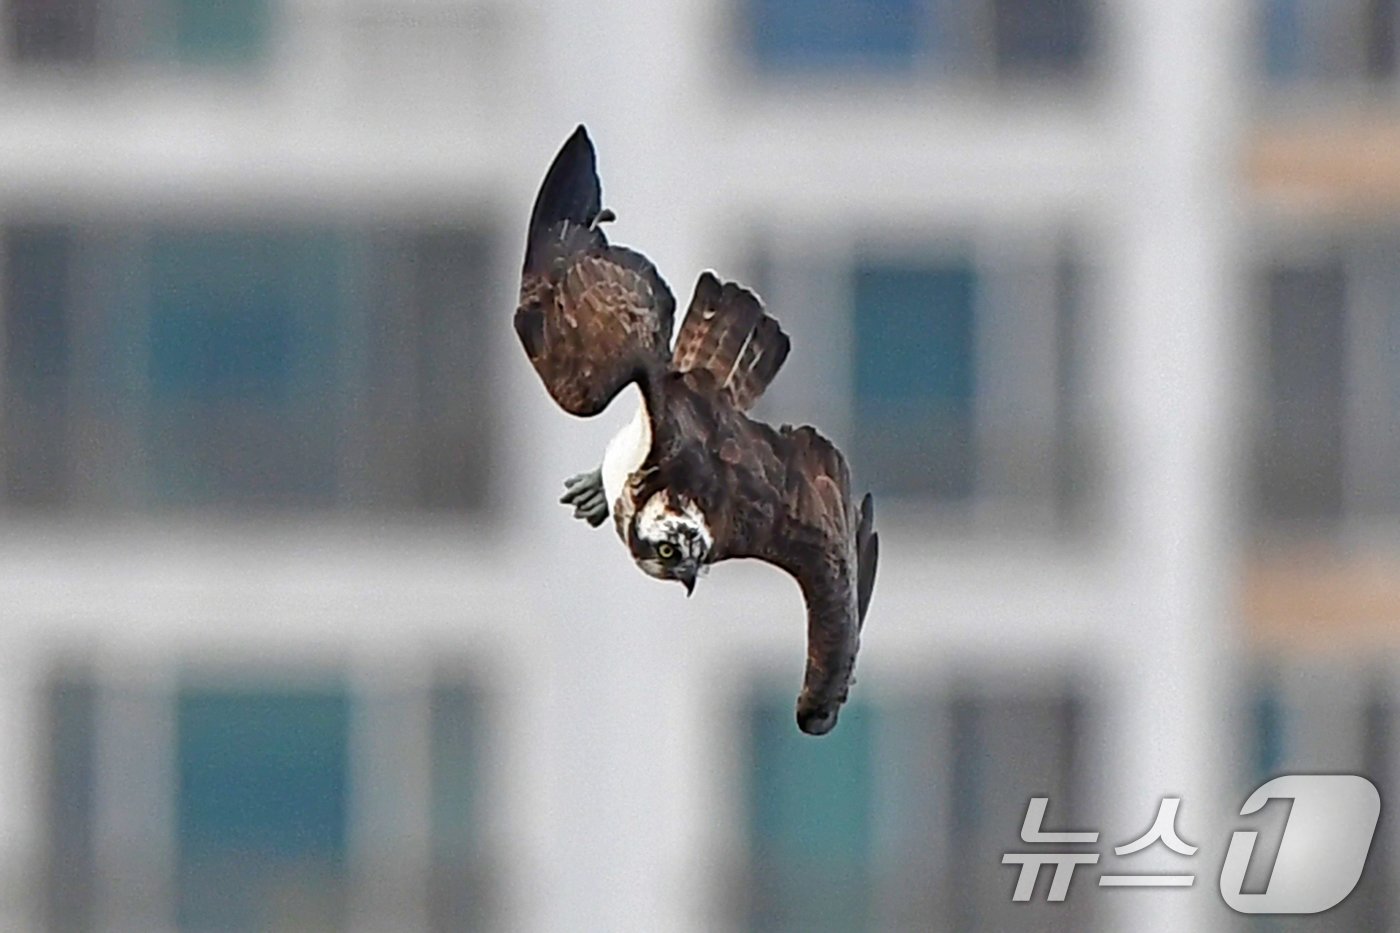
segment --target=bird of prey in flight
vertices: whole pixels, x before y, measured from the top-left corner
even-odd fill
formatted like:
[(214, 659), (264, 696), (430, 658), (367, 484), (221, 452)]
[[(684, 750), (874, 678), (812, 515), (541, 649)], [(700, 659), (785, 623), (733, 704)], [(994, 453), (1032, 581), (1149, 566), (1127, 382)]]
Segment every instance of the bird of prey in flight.
[(876, 572), (878, 549), (871, 496), (853, 499), (846, 460), (831, 442), (809, 426), (773, 428), (746, 415), (777, 373), (789, 352), (789, 340), (752, 291), (702, 273), (673, 348), (674, 297), (654, 265), (637, 251), (610, 243), (600, 226), (615, 216), (603, 208), (593, 146), (583, 125), (562, 146), (543, 180), (530, 217), (515, 330), (550, 396), (569, 413), (586, 418), (600, 413), (627, 385), (637, 385), (641, 399), (635, 418), (607, 445), (600, 468), (567, 481), (563, 501), (595, 527), (612, 514), (617, 532), (640, 568), (651, 577), (681, 582), (690, 593), (702, 568), (729, 558), (756, 558), (781, 568), (797, 579), (807, 606), (807, 661), (795, 715), (800, 730), (817, 736), (832, 730), (847, 694)]

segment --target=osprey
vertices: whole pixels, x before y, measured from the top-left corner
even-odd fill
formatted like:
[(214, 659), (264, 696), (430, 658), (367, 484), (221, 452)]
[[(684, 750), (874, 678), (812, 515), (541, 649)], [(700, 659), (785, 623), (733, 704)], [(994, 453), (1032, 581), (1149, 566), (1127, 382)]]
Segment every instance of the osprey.
[(846, 461), (833, 444), (809, 426), (773, 428), (746, 415), (779, 370), (789, 351), (789, 339), (751, 291), (702, 273), (672, 350), (674, 297), (652, 263), (640, 253), (610, 243), (599, 225), (615, 217), (602, 207), (594, 150), (584, 126), (579, 126), (555, 158), (537, 195), (529, 225), (515, 329), (546, 390), (563, 409), (577, 416), (596, 416), (625, 386), (637, 384), (642, 399), (635, 418), (608, 444), (600, 468), (568, 480), (562, 501), (575, 507), (575, 515), (597, 526), (611, 513), (619, 535), (639, 567), (650, 576), (681, 582), (690, 593), (702, 568), (729, 558), (757, 558), (785, 570), (798, 581), (808, 610), (808, 658), (795, 716), (800, 730), (818, 736), (831, 730), (847, 694), (876, 572), (878, 545), (870, 494), (854, 503)]

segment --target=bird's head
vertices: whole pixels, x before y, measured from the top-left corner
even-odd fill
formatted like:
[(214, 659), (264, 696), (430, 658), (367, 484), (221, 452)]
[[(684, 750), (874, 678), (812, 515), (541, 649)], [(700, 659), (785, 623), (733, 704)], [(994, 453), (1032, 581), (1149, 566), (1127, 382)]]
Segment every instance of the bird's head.
[(647, 574), (658, 579), (677, 581), (685, 585), (688, 596), (693, 590), (697, 577), (709, 562), (714, 541), (703, 514), (694, 502), (684, 497), (678, 497), (674, 502), (668, 491), (663, 490), (652, 496), (635, 515), (629, 540), (629, 546), (636, 563)]

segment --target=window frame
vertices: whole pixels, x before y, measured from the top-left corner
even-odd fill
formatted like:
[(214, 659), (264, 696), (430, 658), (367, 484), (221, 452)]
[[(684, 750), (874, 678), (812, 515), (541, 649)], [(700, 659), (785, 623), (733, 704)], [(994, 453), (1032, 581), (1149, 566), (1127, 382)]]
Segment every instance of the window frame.
[[(1101, 272), (1090, 263), (1089, 240), (1078, 222), (1049, 217), (1045, 222), (1014, 228), (997, 220), (963, 224), (859, 228), (817, 237), (775, 225), (758, 237), (749, 275), (776, 317), (800, 337), (803, 366), (784, 371), (759, 403), (755, 416), (778, 423), (811, 423), (849, 453), (855, 483), (867, 485), (860, 455), (854, 446), (854, 341), (853, 274), (860, 263), (873, 259), (916, 265), (968, 261), (979, 280), (974, 289), (973, 477), (970, 495), (961, 500), (938, 500), (927, 495), (883, 496), (885, 521), (907, 522), (957, 538), (1013, 527), (1033, 536), (1077, 535), (1092, 525), (1102, 491), (1098, 413), (1090, 401), (1097, 378), (1089, 353), (1095, 345)], [(1037, 443), (1053, 461), (1033, 487), (1016, 488), (1011, 474), (988, 477), (984, 464), (996, 461), (983, 426), (1014, 415), (1021, 398), (1047, 405), (1046, 435)], [(1027, 349), (1037, 357), (1042, 378), (1051, 380), (1044, 391), (988, 392), (983, 377), (989, 362)], [(1011, 314), (1023, 296), (1045, 306), (1039, 337), (1016, 327), (1000, 327), (1001, 348), (987, 325), (990, 303), (1000, 303), (999, 314)], [(1074, 271), (1073, 331), (1066, 346), (1061, 295), (1038, 295), (1026, 282), (1046, 274), (1058, 283), (1066, 270)], [(1073, 384), (1059, 384), (1073, 369)], [(1035, 340), (1052, 341), (1039, 349)]]
[[(343, 319), (333, 322), (338, 344), (332, 374), (334, 407), (326, 430), (338, 475), (324, 504), (301, 499), (275, 503), (280, 513), (329, 518), (365, 511), (421, 522), (449, 518), (489, 522), (497, 518), (493, 493), (499, 472), (497, 356), (487, 315), (497, 295), (489, 285), (461, 292), (459, 309), (471, 322), (465, 325), (479, 354), (457, 370), (453, 410), (433, 411), (420, 396), (419, 367), (429, 364), (410, 345), (407, 358), (373, 359), (365, 343), (386, 333), (408, 332), (425, 299), (412, 277), (415, 244), (425, 237), (447, 235), (471, 262), (454, 277), (492, 282), (505, 252), (489, 212), (479, 207), (447, 216), (350, 213), (319, 211), (159, 215), (134, 226), (122, 222), (128, 211), (110, 215), (22, 215), (9, 218), (6, 230), (51, 226), (68, 231), (73, 243), (64, 291), (69, 339), (66, 414), (57, 442), (67, 453), (67, 486), (57, 504), (10, 503), (5, 492), (4, 460), (0, 457), (0, 512), (49, 520), (76, 514), (114, 518), (133, 513), (174, 520), (224, 514), (269, 515), (268, 507), (211, 493), (209, 502), (179, 503), (153, 497), (146, 439), (153, 411), (143, 403), (152, 390), (146, 375), (150, 311), (143, 297), (150, 289), (146, 258), (153, 235), (184, 230), (232, 231), (276, 235), (285, 230), (322, 232), (344, 243)], [(430, 436), (475, 438), (473, 444), (458, 443), (469, 478), (454, 490), (434, 488), (419, 461), (434, 456)], [(0, 354), (0, 394), (8, 398), (9, 386)], [(109, 352), (114, 341), (134, 351), (122, 355)], [(389, 439), (385, 424), (405, 436)]]

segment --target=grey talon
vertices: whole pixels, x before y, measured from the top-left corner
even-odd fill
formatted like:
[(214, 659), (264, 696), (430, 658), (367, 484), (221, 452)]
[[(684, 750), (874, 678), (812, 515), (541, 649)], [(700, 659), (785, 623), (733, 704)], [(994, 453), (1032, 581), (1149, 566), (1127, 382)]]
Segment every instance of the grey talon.
[(575, 518), (585, 520), (595, 528), (608, 517), (609, 510), (600, 469), (572, 477), (565, 481), (566, 490), (559, 500), (562, 504), (573, 506)]

